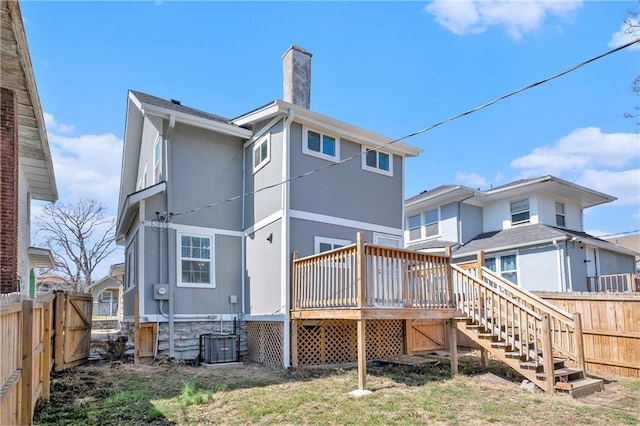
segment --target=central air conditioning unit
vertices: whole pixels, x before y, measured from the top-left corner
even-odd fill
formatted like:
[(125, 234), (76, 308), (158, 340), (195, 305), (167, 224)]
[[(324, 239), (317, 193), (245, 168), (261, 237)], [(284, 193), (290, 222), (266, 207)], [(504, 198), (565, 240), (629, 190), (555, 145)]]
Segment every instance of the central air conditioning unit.
[(204, 334), (200, 336), (200, 361), (206, 363), (219, 363), (236, 362), (239, 358), (239, 352), (238, 335), (224, 335)]

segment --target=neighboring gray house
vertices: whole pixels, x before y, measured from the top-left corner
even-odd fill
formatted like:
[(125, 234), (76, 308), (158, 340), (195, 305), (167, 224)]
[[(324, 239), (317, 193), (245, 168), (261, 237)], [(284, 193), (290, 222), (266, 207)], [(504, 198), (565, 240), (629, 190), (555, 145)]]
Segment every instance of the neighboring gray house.
[(540, 291), (585, 291), (594, 288), (596, 277), (633, 273), (635, 269), (635, 252), (587, 234), (583, 230), (583, 212), (586, 208), (613, 201), (617, 198), (551, 176), (526, 179), (482, 191), (459, 185), (447, 185), (423, 192), (405, 201), (405, 244), (407, 248), (425, 251), (443, 251), (446, 246), (451, 247), (454, 262), (461, 263), (474, 259), (478, 251), (485, 251), (485, 265), (509, 280), (529, 290)]
[(98, 280), (84, 290), (93, 296), (93, 305), (92, 316), (96, 319), (109, 320), (117, 323), (122, 320), (122, 287), (124, 276), (124, 264), (120, 263), (111, 265), (106, 276)]
[[(368, 242), (402, 247), (404, 158), (420, 154), (420, 149), (400, 142), (375, 150), (392, 140), (309, 110), (311, 54), (293, 45), (283, 56), (284, 78), (284, 100), (277, 100), (234, 119), (228, 119), (135, 91), (129, 91), (117, 231), (118, 242), (125, 246), (124, 320), (133, 320), (135, 293), (139, 298), (139, 321), (158, 323), (158, 352), (179, 359), (192, 359), (197, 355), (199, 334), (240, 333), (241, 349), (250, 359), (288, 367), (290, 350), (290, 265), (293, 252), (306, 256), (355, 242), (357, 232), (362, 230)], [(265, 356), (275, 346), (278, 354)]]

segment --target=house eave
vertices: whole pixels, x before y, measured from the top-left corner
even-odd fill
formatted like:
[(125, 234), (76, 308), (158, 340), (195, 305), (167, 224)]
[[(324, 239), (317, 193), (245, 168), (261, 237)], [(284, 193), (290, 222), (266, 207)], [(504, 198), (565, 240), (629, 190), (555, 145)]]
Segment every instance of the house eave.
[(405, 157), (415, 157), (424, 151), (421, 148), (401, 142), (393, 142), (393, 139), (380, 135), (307, 109), (303, 107), (280, 100), (276, 100), (272, 103), (232, 120), (234, 124), (245, 126), (285, 113), (292, 109), (294, 113), (294, 122), (330, 133), (374, 149), (384, 146), (381, 150)]
[(166, 191), (166, 181), (159, 182), (160, 183), (128, 195), (126, 198), (122, 208), (118, 215), (118, 219), (116, 229), (116, 241), (119, 243), (123, 241), (127, 231), (130, 227), (140, 202), (141, 201), (158, 194), (162, 193)]
[(36, 247), (28, 247), (28, 255), (30, 260), (34, 267), (39, 268), (54, 268), (55, 264), (51, 251), (48, 249)]

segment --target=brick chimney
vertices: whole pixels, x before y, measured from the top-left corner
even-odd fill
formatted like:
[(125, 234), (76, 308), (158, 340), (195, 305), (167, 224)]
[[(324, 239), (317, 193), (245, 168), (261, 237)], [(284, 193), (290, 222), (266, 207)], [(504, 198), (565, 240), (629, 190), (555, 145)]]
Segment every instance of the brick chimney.
[(300, 47), (293, 45), (292, 44), (282, 56), (283, 66), (283, 100), (308, 109), (310, 108), (311, 61), (312, 54)]

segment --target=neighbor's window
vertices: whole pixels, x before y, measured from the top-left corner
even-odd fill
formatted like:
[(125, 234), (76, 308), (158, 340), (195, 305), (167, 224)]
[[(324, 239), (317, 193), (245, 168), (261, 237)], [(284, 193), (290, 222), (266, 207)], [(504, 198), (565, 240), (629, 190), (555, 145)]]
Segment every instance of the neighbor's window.
[(253, 153), (253, 171), (254, 173), (263, 167), (269, 162), (270, 158), (270, 139), (269, 135), (264, 136), (264, 137), (254, 144)]
[(154, 157), (153, 161), (154, 167), (154, 184), (160, 182), (161, 176), (161, 169), (162, 147), (162, 139), (158, 133), (158, 135), (154, 143)]
[(387, 175), (392, 176), (393, 172), (392, 167), (392, 156), (391, 154), (374, 150), (363, 148), (365, 151), (362, 160), (362, 168), (366, 170), (372, 171)]
[(426, 237), (438, 236), (439, 232), (439, 228), (438, 223), (439, 219), (439, 215), (438, 208), (430, 211), (425, 212), (425, 225)]
[(132, 242), (127, 250), (126, 259), (126, 268), (125, 281), (124, 286), (126, 291), (134, 287), (136, 282), (135, 277), (136, 266), (135, 243)]
[(409, 231), (409, 240), (416, 240), (421, 238), (421, 216), (422, 215), (418, 214), (413, 216), (408, 217), (407, 222), (407, 227)]
[(100, 303), (110, 303), (112, 300), (112, 291), (108, 290), (106, 290), (102, 292), (100, 296)]
[(514, 201), (510, 203), (511, 218), (512, 224), (516, 224), (525, 223), (529, 222), (530, 217), (529, 204), (529, 199), (524, 199), (522, 200)]
[(339, 138), (324, 134), (318, 131), (305, 128), (303, 132), (303, 153), (334, 161), (339, 161)]
[(331, 238), (315, 236), (314, 239), (315, 253), (317, 254), (336, 249), (341, 248), (350, 244), (351, 244), (351, 241), (347, 240)]
[(212, 273), (213, 269), (212, 244), (213, 238), (209, 236), (185, 235), (179, 235), (179, 259), (178, 263), (179, 267), (179, 285), (195, 287), (205, 287), (214, 286)]
[(507, 280), (517, 285), (517, 258), (516, 254), (512, 254), (508, 255), (502, 255), (484, 259), (484, 266), (488, 269), (500, 275)]
[(556, 225), (560, 227), (566, 227), (565, 206), (565, 204), (556, 202), (555, 204), (556, 218)]

